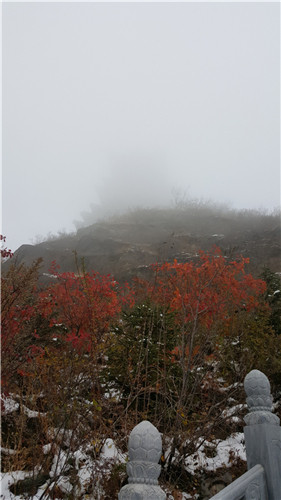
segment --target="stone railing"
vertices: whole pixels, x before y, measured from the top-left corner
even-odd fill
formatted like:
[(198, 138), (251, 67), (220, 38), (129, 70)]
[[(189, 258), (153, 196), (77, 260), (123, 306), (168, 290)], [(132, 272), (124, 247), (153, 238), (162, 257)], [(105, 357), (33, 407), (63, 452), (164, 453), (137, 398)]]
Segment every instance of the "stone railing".
[[(244, 384), (249, 412), (244, 418), (246, 425), (244, 429), (248, 471), (213, 497), (212, 500), (281, 500), (281, 431), (279, 418), (272, 413), (272, 398), (268, 379), (261, 371), (253, 370), (245, 377)], [(167, 494), (159, 487), (158, 480), (161, 467), (159, 463), (162, 451), (162, 442), (160, 434), (156, 428), (149, 421), (143, 421), (132, 430), (129, 439), (129, 461), (127, 465), (128, 483), (119, 491), (118, 500), (165, 500)]]

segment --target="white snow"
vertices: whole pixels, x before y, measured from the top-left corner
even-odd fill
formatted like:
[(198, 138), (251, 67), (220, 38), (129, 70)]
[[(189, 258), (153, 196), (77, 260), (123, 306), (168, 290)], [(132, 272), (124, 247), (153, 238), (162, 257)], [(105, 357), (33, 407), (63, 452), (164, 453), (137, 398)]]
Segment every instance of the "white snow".
[(186, 459), (185, 464), (188, 472), (193, 473), (198, 470), (206, 469), (204, 470), (214, 471), (222, 467), (231, 467), (231, 457), (234, 453), (235, 457), (239, 458), (242, 460), (246, 461), (246, 455), (244, 443), (244, 433), (235, 433), (225, 440), (220, 441), (216, 440), (216, 456), (210, 458), (204, 453), (204, 449), (208, 444), (213, 448), (213, 443), (204, 442), (199, 448), (197, 452)]
[[(99, 472), (103, 469), (107, 461), (113, 461), (116, 463), (123, 463), (127, 460), (127, 455), (120, 452), (111, 438), (107, 438), (103, 446), (98, 462), (90, 457), (86, 452), (90, 450), (91, 446), (81, 448), (74, 452), (68, 452), (61, 449), (54, 455), (50, 473), (51, 478), (55, 477), (61, 473), (61, 477), (56, 482), (57, 486), (66, 494), (74, 493), (78, 496), (86, 494), (88, 488), (92, 483), (95, 476), (95, 492), (93, 498), (89, 494), (89, 498), (97, 499), (102, 497), (102, 484), (100, 484)], [(190, 456), (185, 461), (185, 465), (188, 472), (192, 473), (204, 469), (210, 471), (215, 471), (219, 468), (224, 467), (230, 467), (233, 456), (246, 460), (246, 456), (244, 444), (244, 433), (237, 433), (232, 435), (227, 439), (210, 443), (206, 441), (200, 446), (197, 452)], [(14, 495), (9, 491), (9, 486), (17, 481), (31, 476), (32, 472), (15, 471), (9, 474), (5, 473), (1, 474), (1, 492), (0, 499), (15, 500), (24, 499), (23, 495)], [(75, 466), (78, 470), (77, 474), (79, 482), (74, 491), (68, 476), (62, 475), (67, 472), (68, 466), (67, 462), (70, 457), (75, 458)], [(38, 500), (42, 494), (48, 487), (48, 482), (44, 483), (33, 497), (34, 500)], [(213, 458), (207, 457), (204, 451), (208, 446), (214, 450), (216, 454)], [(44, 445), (44, 453), (50, 452), (51, 444)], [(182, 498), (186, 500), (192, 498), (188, 493), (184, 493)], [(236, 405), (236, 410), (244, 406), (245, 405)], [(46, 500), (51, 499), (47, 495)]]
[(69, 494), (72, 492), (73, 486), (69, 480), (69, 478), (62, 476), (57, 480), (56, 484), (60, 489), (63, 493)]
[[(19, 403), (15, 401), (12, 394), (7, 395), (9, 396), (1, 395), (1, 400), (3, 404), (3, 409), (1, 414), (6, 415), (13, 412), (18, 410), (19, 408)], [(29, 418), (36, 418), (40, 416), (44, 416), (47, 414), (45, 413), (41, 413), (37, 411), (30, 410), (29, 408), (22, 404), (22, 408), (24, 412), (27, 416)]]
[(25, 414), (26, 414), (28, 418), (36, 418), (40, 416), (46, 416), (46, 413), (39, 413), (41, 412), (31, 410), (24, 405), (23, 404), (23, 409)]
[(241, 410), (247, 406), (246, 404), (238, 404), (234, 406), (233, 406), (230, 408), (225, 409), (222, 413), (222, 417), (226, 418), (231, 417)]
[(1, 454), (10, 455), (15, 455), (17, 452), (17, 450), (5, 448), (4, 447), (0, 447), (0, 452)]
[(19, 403), (18, 403), (11, 397), (12, 395), (7, 396), (3, 395), (1, 397), (2, 404), (3, 402), (3, 407), (2, 414), (5, 415), (6, 415), (15, 411), (19, 408)]
[[(47, 454), (52, 450), (54, 454), (49, 474), (51, 479), (37, 489), (37, 493), (32, 496), (33, 500), (39, 500), (48, 487), (52, 490), (55, 483), (66, 496), (71, 494), (75, 497), (86, 496), (91, 500), (100, 500), (103, 495), (103, 480), (110, 472), (112, 464), (125, 463), (127, 459), (127, 454), (120, 451), (112, 438), (105, 439), (98, 460), (92, 452), (93, 444), (85, 444), (75, 451), (71, 451), (70, 446), (73, 431), (63, 429), (49, 428), (47, 434), (50, 442), (43, 446), (43, 453)], [(196, 453), (186, 458), (185, 463), (186, 470), (192, 474), (199, 470), (214, 471), (223, 467), (230, 467), (234, 456), (246, 461), (243, 433), (236, 433), (224, 440), (216, 440), (211, 443), (203, 440)], [(15, 471), (13, 473), (1, 473), (1, 492), (0, 499), (15, 500), (25, 499), (26, 495), (15, 495), (10, 492), (9, 486), (19, 480), (32, 476), (34, 472)], [(231, 418), (234, 422), (239, 420), (237, 414), (247, 405), (243, 404), (236, 405), (225, 409), (222, 413), (223, 418)], [(5, 415), (19, 409), (19, 405), (11, 395), (2, 398)], [(68, 459), (74, 461), (78, 480), (75, 486), (70, 482), (70, 478), (67, 474), (71, 466)], [(35, 418), (42, 414), (23, 406), (23, 410), (28, 417)], [(7, 448), (1, 448), (2, 453), (9, 456), (17, 452)], [(240, 385), (234, 384), (227, 387), (222, 387), (220, 391), (227, 391)], [(182, 499), (187, 500), (193, 497), (189, 493), (182, 493)], [(213, 450), (213, 457), (208, 457), (207, 448)], [(94, 484), (94, 492), (88, 495), (89, 488)], [(109, 391), (108, 397), (116, 397), (113, 391)], [(50, 500), (50, 496), (45, 493), (44, 500)], [(60, 448), (63, 443), (66, 449)], [(229, 402), (234, 400), (229, 397)], [(219, 382), (224, 383), (223, 378)]]
[(52, 443), (47, 443), (49, 444), (44, 445), (42, 448), (44, 454), (48, 454), (51, 450), (52, 446)]
[[(24, 498), (23, 497), (22, 495), (16, 495), (16, 496), (9, 490), (9, 486), (20, 480), (22, 480), (28, 477), (32, 476), (33, 472), (14, 471), (10, 473), (0, 473), (1, 481), (1, 490), (0, 499), (11, 500)], [(36, 499), (35, 495), (33, 498)]]
[(51, 468), (49, 472), (50, 477), (56, 477), (62, 473), (68, 458), (67, 454), (64, 450), (60, 449), (59, 448), (59, 452), (54, 455), (53, 462)]
[(116, 447), (113, 440), (111, 438), (107, 438), (105, 442), (103, 447), (101, 451), (101, 456), (100, 454), (101, 459), (113, 459), (111, 458), (117, 459), (121, 459), (121, 461), (124, 461), (124, 457), (119, 451)]

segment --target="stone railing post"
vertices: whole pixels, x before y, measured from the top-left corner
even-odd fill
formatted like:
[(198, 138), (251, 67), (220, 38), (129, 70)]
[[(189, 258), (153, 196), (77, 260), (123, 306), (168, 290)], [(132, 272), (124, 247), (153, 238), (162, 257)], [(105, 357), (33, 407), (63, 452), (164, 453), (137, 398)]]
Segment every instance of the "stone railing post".
[(166, 500), (166, 495), (158, 484), (158, 478), (162, 467), (158, 464), (162, 451), (162, 442), (160, 434), (156, 428), (148, 421), (143, 421), (134, 428), (129, 437), (129, 461), (127, 464), (128, 484), (122, 487), (118, 496), (118, 500)]
[[(265, 472), (268, 494), (268, 500), (281, 500), (281, 436), (280, 419), (272, 413), (272, 399), (269, 380), (263, 373), (258, 370), (253, 370), (245, 377), (244, 386), (247, 397), (246, 401), (248, 406), (249, 412), (244, 418), (246, 425), (244, 429), (248, 470), (258, 464), (262, 465)], [(254, 496), (250, 498), (259, 498)]]

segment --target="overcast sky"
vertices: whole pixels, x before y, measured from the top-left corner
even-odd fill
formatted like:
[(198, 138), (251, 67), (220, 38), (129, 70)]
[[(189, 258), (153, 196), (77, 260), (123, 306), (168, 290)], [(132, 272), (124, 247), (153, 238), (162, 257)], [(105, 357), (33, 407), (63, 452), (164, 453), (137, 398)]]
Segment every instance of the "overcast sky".
[(114, 210), (144, 206), (163, 205), (171, 201), (174, 189), (193, 197), (208, 198), (240, 208), (275, 208), (280, 201), (280, 3), (11, 3), (3, 4), (3, 232), (7, 237), (7, 243), (13, 250), (40, 234), (55, 233), (59, 230), (74, 230), (73, 222), (94, 203)]

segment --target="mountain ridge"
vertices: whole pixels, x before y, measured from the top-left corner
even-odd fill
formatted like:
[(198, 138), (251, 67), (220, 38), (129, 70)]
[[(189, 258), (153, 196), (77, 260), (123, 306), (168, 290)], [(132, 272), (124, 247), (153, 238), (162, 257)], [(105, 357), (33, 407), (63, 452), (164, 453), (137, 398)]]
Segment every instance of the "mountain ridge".
[(234, 258), (239, 255), (250, 258), (249, 271), (257, 275), (265, 266), (276, 272), (281, 272), (281, 236), (279, 215), (267, 215), (256, 212), (250, 213), (210, 211), (198, 206), (197, 209), (138, 209), (132, 212), (110, 218), (78, 229), (76, 233), (68, 234), (33, 245), (23, 244), (16, 250), (12, 259), (3, 265), (3, 271), (13, 262), (31, 265), (34, 260), (42, 257), (41, 276), (48, 274), (52, 261), (56, 261), (62, 271), (76, 271), (78, 263), (82, 260), (87, 271), (93, 270), (105, 274), (111, 274), (119, 281), (129, 281), (135, 276), (145, 275), (150, 265), (156, 262), (170, 261), (176, 259), (183, 262), (196, 258), (199, 250), (209, 251), (215, 246), (220, 247), (225, 254)]

